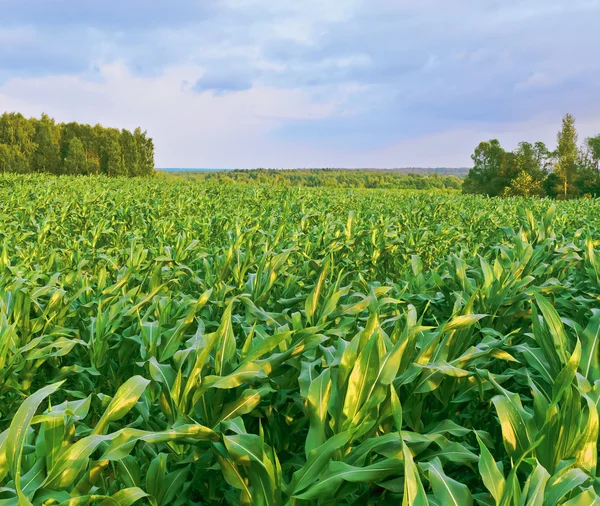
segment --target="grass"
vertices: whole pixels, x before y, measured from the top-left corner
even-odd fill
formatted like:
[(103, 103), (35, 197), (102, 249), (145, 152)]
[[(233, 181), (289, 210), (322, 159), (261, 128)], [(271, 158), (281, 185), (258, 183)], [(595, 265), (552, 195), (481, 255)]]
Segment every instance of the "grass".
[(400, 191), (271, 187), (176, 179), (142, 180), (4, 176), (0, 186), (0, 505), (248, 504), (267, 505), (349, 504), (569, 506), (598, 504), (600, 488), (597, 469), (600, 384), (600, 234), (600, 201), (499, 200), (453, 194)]

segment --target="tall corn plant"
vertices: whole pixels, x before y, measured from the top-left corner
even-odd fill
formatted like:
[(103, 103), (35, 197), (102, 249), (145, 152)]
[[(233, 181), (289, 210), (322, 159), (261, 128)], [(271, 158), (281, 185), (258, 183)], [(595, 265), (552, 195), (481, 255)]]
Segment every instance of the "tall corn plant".
[(0, 505), (150, 504), (154, 506), (198, 504), (330, 505), (345, 504), (568, 506), (598, 504), (598, 453), (600, 306), (598, 287), (598, 201), (550, 203), (546, 201), (348, 189), (291, 189), (177, 181), (78, 179), (7, 175), (0, 179), (0, 400)]

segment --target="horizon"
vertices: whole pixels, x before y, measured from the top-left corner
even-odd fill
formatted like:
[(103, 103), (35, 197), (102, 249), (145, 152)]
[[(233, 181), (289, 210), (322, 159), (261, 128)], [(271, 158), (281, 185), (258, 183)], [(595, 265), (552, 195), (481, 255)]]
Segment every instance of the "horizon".
[(60, 122), (100, 123), (121, 128), (143, 127), (156, 143), (156, 166), (169, 168), (224, 167), (331, 167), (384, 169), (391, 167), (468, 167), (477, 143), (496, 137), (509, 150), (520, 141), (543, 141), (553, 148), (563, 114), (573, 113), (581, 139), (600, 133), (600, 63), (594, 53), (600, 42), (595, 20), (600, 17), (600, 0), (509, 2), (477, 3), (465, 0), (450, 5), (438, 0), (415, 4), (385, 0), (313, 0), (301, 4), (287, 0), (275, 4), (264, 0), (223, 0), (204, 5), (188, 0), (143, 4), (138, 0), (126, 3), (110, 1), (98, 5), (65, 0), (58, 4), (35, 0), (28, 3), (0, 0), (0, 111), (15, 111), (38, 118), (44, 111)]
[(344, 167), (257, 167), (249, 168), (227, 167), (155, 167), (155, 170), (164, 171), (222, 171), (245, 170), (363, 170), (384, 171), (407, 170), (436, 171), (434, 170), (469, 170), (470, 167), (387, 167), (383, 168), (359, 167), (354, 168)]

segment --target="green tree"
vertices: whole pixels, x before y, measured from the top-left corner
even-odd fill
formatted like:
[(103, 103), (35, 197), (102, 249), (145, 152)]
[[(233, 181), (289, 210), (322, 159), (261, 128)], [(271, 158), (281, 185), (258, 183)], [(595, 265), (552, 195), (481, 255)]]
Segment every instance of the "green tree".
[(586, 145), (590, 160), (595, 165), (596, 169), (600, 169), (600, 135), (599, 135), (586, 139)]
[(3, 173), (11, 172), (12, 164), (13, 151), (11, 146), (7, 144), (2, 143), (0, 146), (0, 173), (5, 174)]
[(136, 145), (135, 137), (130, 131), (123, 129), (121, 133), (120, 141), (123, 161), (129, 176), (137, 176), (142, 175), (139, 164), (139, 154)]
[(148, 137), (146, 132), (143, 132), (139, 127), (135, 129), (133, 134), (137, 152), (139, 175), (151, 175), (154, 170), (154, 145), (152, 139)]
[(36, 122), (35, 129), (34, 141), (36, 145), (32, 161), (32, 172), (45, 172), (59, 175), (61, 167), (60, 148), (59, 139), (60, 133), (54, 121), (48, 115), (43, 114), (41, 120)]
[(82, 174), (97, 174), (102, 172), (110, 176), (139, 175), (152, 174), (154, 167), (154, 147), (152, 139), (138, 128), (133, 135), (130, 131), (105, 128), (98, 124), (93, 126), (74, 123), (58, 124), (45, 113), (40, 119), (33, 118), (29, 119), (18, 113), (3, 113), (0, 117), (0, 172), (16, 172), (20, 173), (35, 172)]
[(540, 195), (543, 193), (541, 180), (537, 179), (529, 172), (525, 170), (521, 170), (517, 177), (513, 179), (508, 187), (504, 190), (504, 196), (523, 196), (527, 197), (535, 195)]
[(575, 118), (571, 115), (567, 113), (563, 119), (562, 127), (557, 136), (557, 161), (555, 167), (555, 172), (558, 177), (562, 187), (564, 199), (568, 197), (570, 188), (576, 175), (577, 169), (578, 150), (577, 143), (578, 136), (575, 127)]
[(84, 174), (87, 170), (87, 165), (85, 151), (83, 144), (78, 137), (74, 137), (70, 140), (67, 155), (64, 162), (65, 174)]
[(550, 154), (543, 142), (537, 142), (533, 145), (528, 142), (519, 142), (517, 149), (513, 152), (514, 158), (514, 169), (519, 172), (517, 175), (522, 177), (521, 173), (524, 172), (530, 175), (533, 180), (540, 182), (546, 178), (548, 172), (548, 168), (550, 164)]
[(0, 118), (0, 144), (4, 144), (8, 145), (10, 149), (5, 149), (4, 158), (4, 163), (6, 163), (6, 170), (10, 172), (24, 173), (31, 172), (32, 159), (36, 146), (34, 140), (36, 119), (29, 120), (19, 113), (4, 113)]
[(102, 135), (101, 162), (101, 169), (103, 173), (110, 177), (115, 177), (128, 175), (123, 158), (121, 147), (119, 130), (113, 129), (105, 129)]
[(577, 171), (574, 179), (573, 186), (578, 196), (600, 196), (600, 136), (588, 138), (585, 142), (580, 151), (577, 162)]
[(93, 127), (89, 125), (79, 125), (79, 137), (84, 146), (86, 161), (85, 172), (88, 174), (100, 174), (100, 140), (98, 137), (102, 135), (103, 129), (100, 125)]
[[(70, 143), (72, 139), (76, 137), (82, 140), (81, 133), (81, 129), (82, 125), (74, 122), (60, 125), (60, 156), (63, 166), (63, 172), (68, 174), (68, 172), (65, 166), (70, 149)], [(85, 165), (80, 167), (80, 171), (85, 171)]]
[(463, 189), (464, 193), (475, 193), (493, 196), (501, 195), (512, 179), (516, 176), (515, 171), (515, 158), (513, 154), (504, 150), (497, 139), (493, 139), (488, 142), (481, 142), (477, 147), (472, 155), (473, 167), (469, 172), (464, 182)]

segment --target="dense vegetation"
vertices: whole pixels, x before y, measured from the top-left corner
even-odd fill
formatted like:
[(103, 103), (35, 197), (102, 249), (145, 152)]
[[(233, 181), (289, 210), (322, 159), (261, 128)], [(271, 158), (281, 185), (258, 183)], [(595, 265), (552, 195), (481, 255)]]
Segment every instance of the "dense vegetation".
[(29, 119), (18, 113), (5, 113), (0, 116), (0, 173), (41, 173), (77, 175), (82, 174), (102, 174), (113, 177), (118, 176), (141, 176), (153, 174), (154, 166), (154, 150), (153, 141), (140, 128), (136, 128), (133, 133), (125, 129), (105, 128), (100, 125), (93, 126), (75, 123), (57, 123), (45, 114), (39, 119), (33, 118)]
[(229, 183), (236, 182), (254, 184), (275, 184), (287, 186), (306, 187), (354, 188), (405, 189), (449, 189), (460, 190), (462, 183), (462, 179), (456, 176), (443, 176), (436, 173), (426, 174), (409, 174), (380, 170), (317, 169), (302, 169), (288, 170), (266, 169), (255, 169), (253, 170), (239, 170), (187, 173), (178, 173), (178, 175), (190, 178), (198, 178)]
[(445, 193), (274, 187), (190, 180), (124, 179), (51, 177), (7, 175), (0, 182), (0, 505), (100, 504), (201, 505), (367, 504), (414, 505), (590, 506), (600, 501), (597, 463), (600, 378), (598, 347), (600, 336), (600, 200), (552, 202), (544, 199), (496, 198)]
[(562, 129), (558, 132), (556, 149), (551, 152), (543, 142), (530, 143), (522, 141), (513, 152), (505, 151), (497, 139), (480, 143), (472, 156), (474, 167), (469, 171), (463, 186), (463, 192), (496, 196), (500, 195), (545, 196), (564, 199), (588, 196), (600, 196), (600, 135), (586, 139), (581, 147), (577, 146), (578, 137), (573, 116), (567, 114), (563, 119)]

